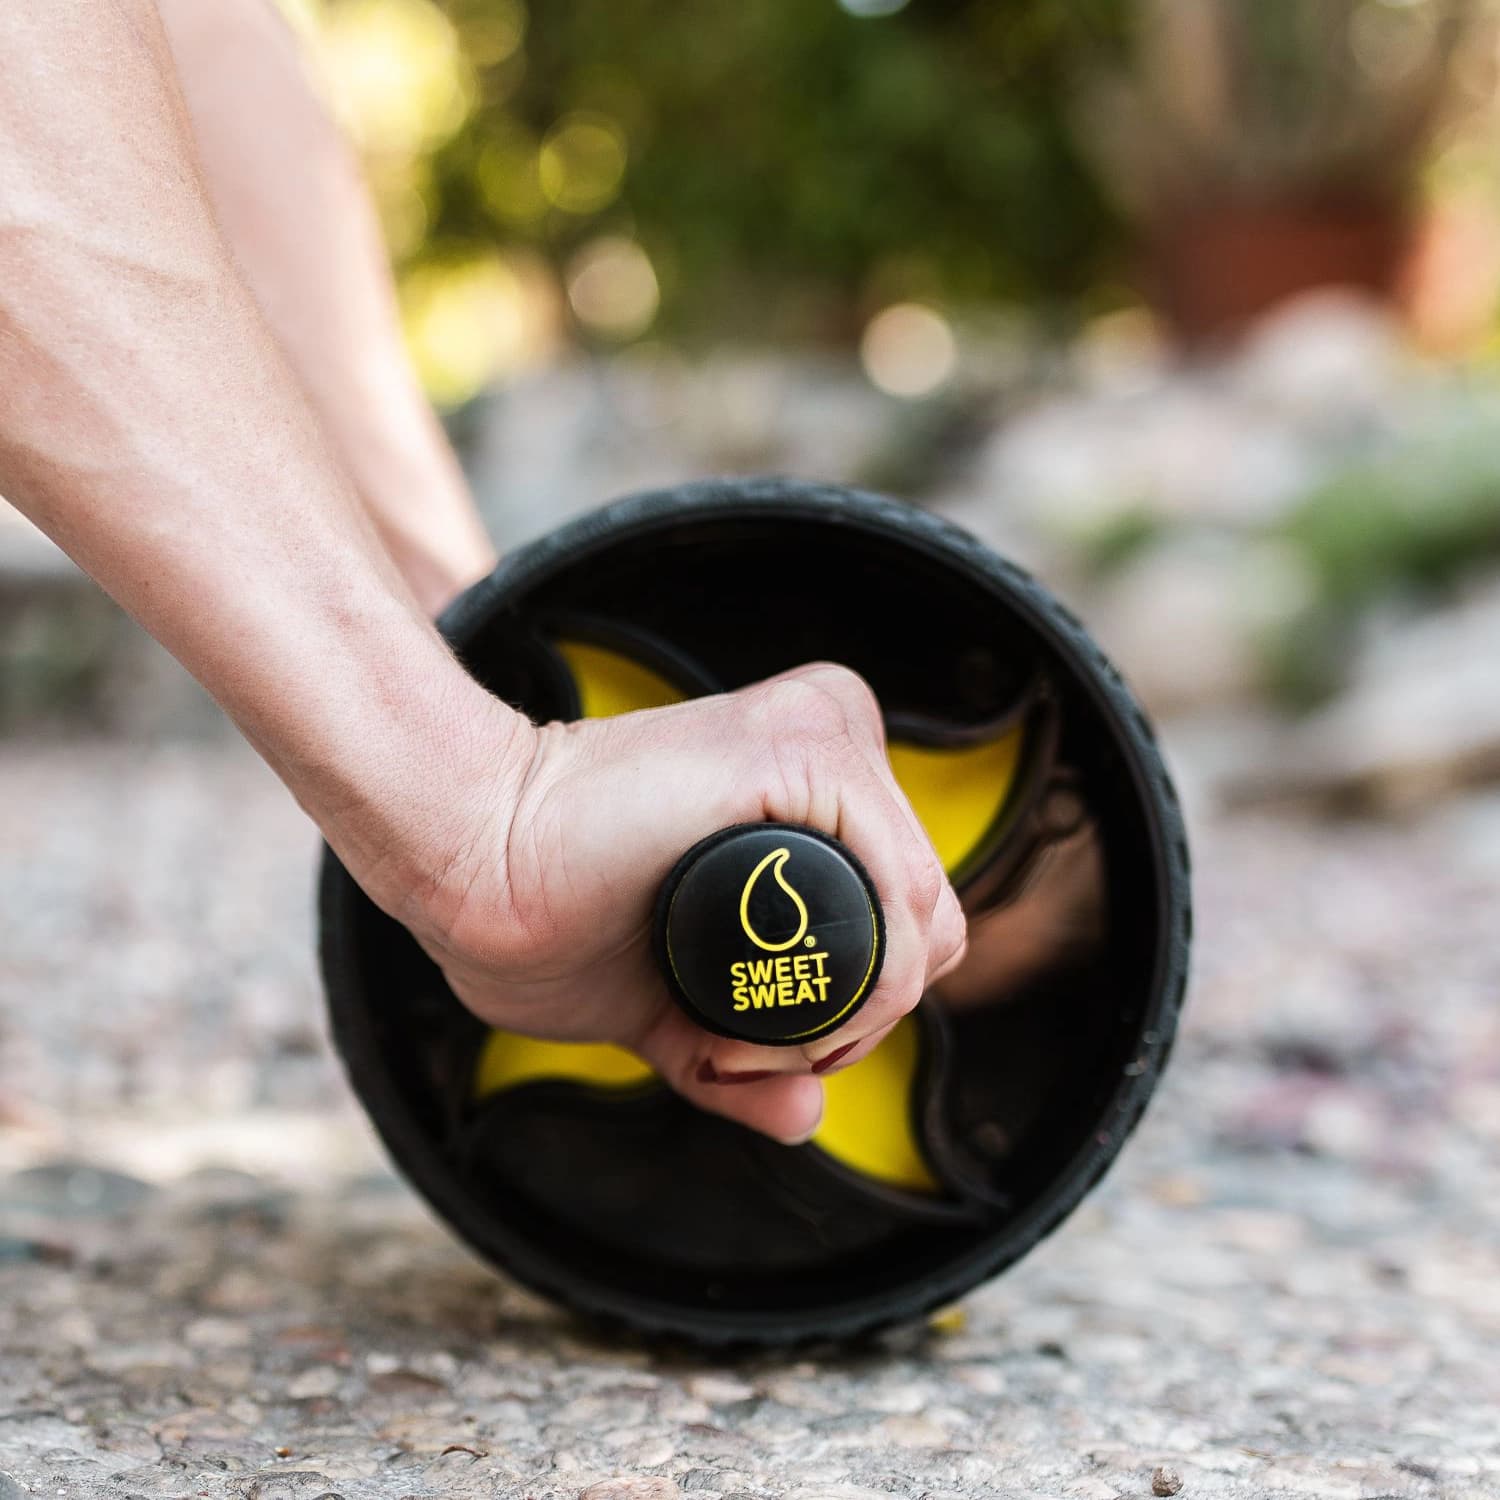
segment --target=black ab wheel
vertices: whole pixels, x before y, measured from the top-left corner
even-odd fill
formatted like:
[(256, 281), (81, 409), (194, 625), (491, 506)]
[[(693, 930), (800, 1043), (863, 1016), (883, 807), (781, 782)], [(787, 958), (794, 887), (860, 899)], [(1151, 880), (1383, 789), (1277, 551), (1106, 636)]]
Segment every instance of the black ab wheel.
[[(322, 962), (336, 1040), (357, 1093), (403, 1172), (468, 1243), (529, 1286), (598, 1319), (720, 1346), (853, 1336), (947, 1303), (1018, 1260), (1072, 1210), (1113, 1161), (1149, 1099), (1172, 1041), (1185, 981), (1190, 927), (1188, 859), (1179, 809), (1146, 719), (1083, 627), (1036, 582), (959, 530), (902, 504), (843, 489), (782, 480), (714, 481), (626, 499), (518, 551), (453, 605), (442, 625), (462, 661), (490, 690), (539, 721), (618, 713), (739, 686), (813, 659), (847, 663), (872, 685), (883, 707), (893, 767), (956, 884), (969, 919), (970, 955), (867, 1060), (829, 1078), (826, 1119), (810, 1144), (787, 1148), (685, 1104), (631, 1055), (607, 1046), (548, 1043), (486, 1028), (462, 1007), (408, 933), (374, 907), (329, 854), (322, 882)], [(853, 1015), (878, 970), (883, 933), (877, 898), (848, 851), (804, 830), (764, 825), (730, 830), (687, 856), (664, 888), (656, 934), (665, 983), (711, 1029), (776, 1043), (825, 1034)]]

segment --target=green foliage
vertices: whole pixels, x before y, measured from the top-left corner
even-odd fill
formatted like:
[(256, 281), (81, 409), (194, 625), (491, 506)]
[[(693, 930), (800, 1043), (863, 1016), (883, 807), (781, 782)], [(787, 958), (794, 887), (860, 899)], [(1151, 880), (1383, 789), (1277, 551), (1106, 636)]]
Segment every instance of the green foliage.
[[(409, 261), (495, 240), (532, 245), (561, 266), (581, 243), (602, 233), (631, 232), (649, 252), (662, 285), (661, 326), (678, 335), (850, 338), (871, 308), (893, 298), (1004, 299), (1067, 313), (1101, 282), (1119, 246), (1119, 229), (1078, 152), (1064, 116), (1071, 81), (1082, 64), (1120, 45), (1127, 0), (914, 0), (895, 14), (861, 19), (830, 0), (726, 0), (689, 7), (671, 0), (533, 0), (521, 48), (489, 64), (482, 61), (495, 23), (495, 0), (448, 0), (446, 7), (478, 77), (479, 103), (433, 159), (429, 233)], [(627, 152), (623, 177), (594, 204), (587, 190), (565, 207), (529, 183), (538, 146), (569, 117), (620, 131)]]
[(1500, 553), (1500, 451), (1496, 447), (1493, 421), (1477, 420), (1425, 434), (1379, 458), (1337, 474), (1306, 497), (1286, 523), (1285, 536), (1312, 571), (1322, 603), (1337, 610), (1351, 610), (1393, 593), (1440, 590), (1482, 561)]
[(1122, 570), (1160, 541), (1170, 527), (1159, 512), (1147, 504), (1141, 503), (1110, 513), (1107, 519), (1077, 539), (1081, 565), (1094, 576), (1107, 576)]
[(1500, 414), (1478, 404), (1336, 474), (1307, 494), (1274, 535), (1304, 567), (1311, 585), (1307, 605), (1261, 642), (1269, 691), (1291, 707), (1320, 702), (1341, 685), (1352, 639), (1364, 612), (1396, 600), (1419, 602), (1443, 595), (1500, 555), (1500, 453), (1494, 438)]

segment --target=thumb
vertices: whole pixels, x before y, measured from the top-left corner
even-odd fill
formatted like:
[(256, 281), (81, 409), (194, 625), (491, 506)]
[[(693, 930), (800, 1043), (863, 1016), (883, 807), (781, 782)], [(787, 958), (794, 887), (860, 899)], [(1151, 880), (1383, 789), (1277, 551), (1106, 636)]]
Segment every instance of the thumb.
[(803, 1143), (817, 1130), (823, 1116), (824, 1098), (821, 1080), (809, 1074), (726, 1075), (734, 1081), (720, 1082), (708, 1058), (714, 1039), (674, 1007), (664, 1007), (660, 1016), (634, 1048), (675, 1091), (701, 1110), (728, 1118), (789, 1145)]

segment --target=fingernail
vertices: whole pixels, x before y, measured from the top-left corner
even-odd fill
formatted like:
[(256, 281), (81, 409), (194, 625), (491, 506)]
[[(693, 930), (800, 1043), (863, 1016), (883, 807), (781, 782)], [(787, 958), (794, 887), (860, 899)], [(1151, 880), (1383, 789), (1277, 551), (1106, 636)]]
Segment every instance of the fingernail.
[(858, 1042), (851, 1042), (836, 1049), (824, 1057), (813, 1062), (811, 1066), (812, 1072), (820, 1074), (834, 1066), (857, 1046)]
[(773, 1070), (718, 1071), (710, 1060), (705, 1060), (699, 1066), (696, 1073), (697, 1081), (703, 1084), (720, 1085), (743, 1084), (762, 1081), (777, 1076)]

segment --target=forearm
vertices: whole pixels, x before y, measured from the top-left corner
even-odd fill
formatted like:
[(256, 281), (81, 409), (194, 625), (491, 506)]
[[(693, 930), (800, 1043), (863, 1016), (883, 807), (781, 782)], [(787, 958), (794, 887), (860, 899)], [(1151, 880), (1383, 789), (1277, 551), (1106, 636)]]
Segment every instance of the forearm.
[(184, 93), (211, 204), (238, 265), (366, 506), (383, 543), (430, 614), (494, 565), (494, 553), (448, 443), (418, 386), (402, 345), (392, 284), (374, 214), (355, 157), (309, 81), (297, 40), (269, 0), (158, 0)]
[(474, 736), (513, 733), (515, 718), (474, 704), (480, 693), (453, 660), (385, 555), (224, 247), (196, 175), (188, 132), (155, 13), (146, 0), (9, 0), (0, 11), (0, 52), (7, 60), (0, 119), (0, 487), (191, 669), (232, 715), (355, 867), (392, 888), (421, 873), (389, 868), (388, 851), (410, 846), (409, 828), (442, 814), (421, 801), (440, 794), (439, 766), (503, 765), (503, 746), (477, 747)]

